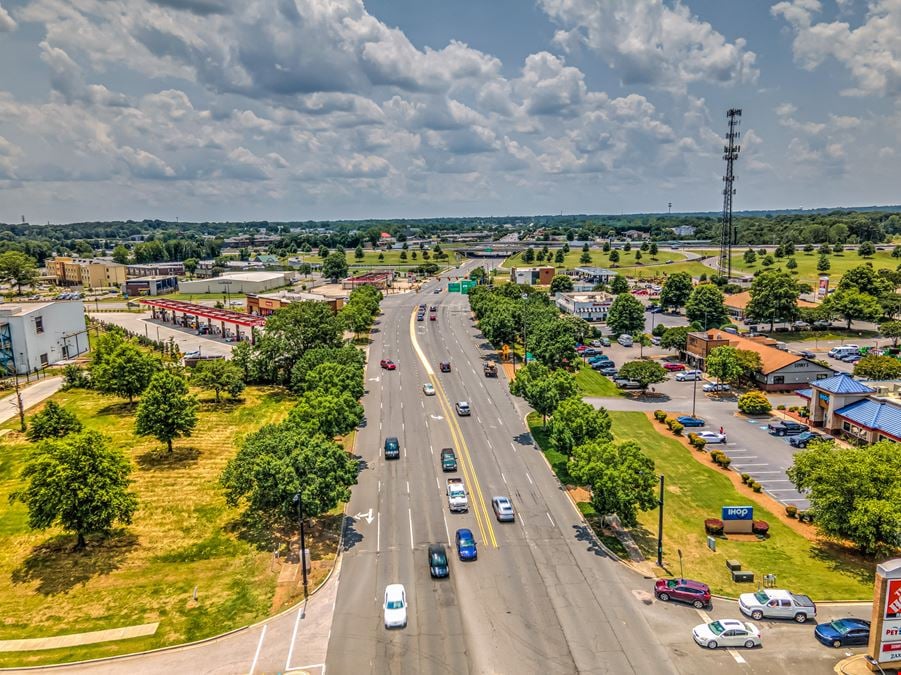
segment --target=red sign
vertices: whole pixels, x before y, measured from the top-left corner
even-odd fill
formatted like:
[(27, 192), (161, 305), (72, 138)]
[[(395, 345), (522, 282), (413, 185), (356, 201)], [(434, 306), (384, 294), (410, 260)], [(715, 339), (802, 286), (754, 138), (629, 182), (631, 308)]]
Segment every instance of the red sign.
[(901, 619), (901, 579), (891, 579), (887, 581), (887, 591), (885, 615), (885, 619)]

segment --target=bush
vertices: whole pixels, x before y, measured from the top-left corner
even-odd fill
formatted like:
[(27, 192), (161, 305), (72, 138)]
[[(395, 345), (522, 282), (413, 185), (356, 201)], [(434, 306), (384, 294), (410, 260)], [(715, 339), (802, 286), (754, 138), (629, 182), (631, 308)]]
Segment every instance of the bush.
[(789, 412), (797, 413), (799, 409), (799, 406), (791, 406), (788, 408)]
[(704, 451), (707, 441), (706, 440), (702, 438), (698, 438), (696, 443), (695, 444), (696, 449), (700, 451)]
[(752, 490), (756, 493), (761, 493), (763, 488), (763, 486), (759, 483), (757, 481), (753, 481), (751, 485)]
[(801, 417), (808, 418), (809, 418), (810, 414), (810, 412), (809, 407), (805, 406), (803, 406), (798, 409), (798, 413)]
[(803, 511), (798, 513), (798, 519), (802, 522), (813, 523), (814, 517), (812, 511), (806, 510), (808, 511)]
[(751, 390), (739, 396), (737, 403), (738, 408), (743, 414), (755, 415), (768, 413), (772, 410), (772, 405), (763, 393), (758, 390)]
[(710, 453), (710, 460), (715, 463), (719, 463), (724, 455), (721, 450), (715, 450)]
[(723, 533), (724, 525), (722, 520), (714, 518), (704, 520), (704, 525), (706, 533), (712, 535), (719, 535)]
[(655, 419), (659, 422), (663, 422), (666, 420), (667, 416), (666, 412), (662, 410), (655, 410), (653, 414)]
[(670, 427), (670, 428), (674, 435), (680, 436), (684, 428), (682, 424), (675, 420), (673, 420), (674, 423)]
[(764, 535), (768, 534), (769, 524), (765, 521), (759, 520), (755, 520), (752, 524), (752, 533), (760, 535)]
[(723, 454), (721, 458), (717, 463), (724, 469), (728, 469), (731, 463), (731, 458), (724, 454)]
[(76, 388), (86, 389), (91, 387), (90, 378), (86, 370), (74, 364), (70, 364), (65, 366), (63, 373), (64, 381), (62, 389), (66, 390)]
[(750, 475), (746, 473), (742, 473), (741, 476), (742, 483), (747, 485), (751, 479)]
[(796, 506), (792, 505), (789, 505), (785, 507), (786, 516), (790, 518), (794, 518), (798, 515), (798, 510)]
[(777, 410), (782, 411), (783, 411), (787, 408), (786, 407), (784, 404), (780, 404), (777, 406)]

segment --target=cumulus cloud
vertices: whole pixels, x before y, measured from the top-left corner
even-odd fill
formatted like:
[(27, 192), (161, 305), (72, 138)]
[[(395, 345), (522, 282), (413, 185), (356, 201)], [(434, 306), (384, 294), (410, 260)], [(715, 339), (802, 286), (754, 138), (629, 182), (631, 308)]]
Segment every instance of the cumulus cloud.
[(16, 29), (17, 24), (7, 11), (0, 5), (0, 32), (10, 32)]
[(854, 28), (846, 21), (816, 21), (816, 17), (822, 10), (822, 5), (816, 0), (794, 0), (776, 3), (771, 9), (773, 15), (784, 19), (794, 31), (793, 52), (796, 62), (804, 68), (814, 70), (831, 57), (847, 68), (856, 85), (844, 91), (845, 95), (881, 95), (895, 97), (901, 95), (901, 0), (870, 0), (862, 23)]
[(626, 85), (643, 84), (674, 91), (684, 91), (690, 83), (700, 81), (727, 84), (755, 81), (758, 75), (755, 65), (756, 55), (747, 49), (745, 40), (740, 38), (730, 43), (708, 23), (693, 16), (687, 6), (678, 1), (671, 7), (658, 0), (539, 0), (538, 5), (561, 27), (555, 37), (557, 43), (567, 48), (582, 45), (600, 54)]

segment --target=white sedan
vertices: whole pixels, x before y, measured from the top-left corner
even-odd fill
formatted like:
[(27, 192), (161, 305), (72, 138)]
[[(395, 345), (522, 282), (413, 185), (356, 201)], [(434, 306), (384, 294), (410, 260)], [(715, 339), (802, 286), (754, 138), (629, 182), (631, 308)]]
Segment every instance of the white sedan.
[(709, 431), (701, 431), (696, 434), (699, 438), (704, 439), (708, 443), (726, 443), (726, 435), (717, 432)]
[(759, 630), (754, 624), (734, 619), (721, 619), (697, 626), (692, 630), (693, 638), (698, 645), (712, 649), (719, 647), (740, 647), (751, 648), (761, 646), (761, 639)]
[(391, 584), (386, 587), (384, 603), (384, 624), (386, 628), (402, 628), (407, 626), (407, 603), (405, 593), (405, 587), (401, 584)]
[(430, 383), (423, 383), (423, 391), (424, 395), (429, 396), (434, 396), (436, 392), (434, 386)]
[(694, 381), (702, 379), (702, 374), (700, 370), (685, 370), (687, 371), (678, 372), (675, 377), (675, 380), (680, 382), (687, 381)]

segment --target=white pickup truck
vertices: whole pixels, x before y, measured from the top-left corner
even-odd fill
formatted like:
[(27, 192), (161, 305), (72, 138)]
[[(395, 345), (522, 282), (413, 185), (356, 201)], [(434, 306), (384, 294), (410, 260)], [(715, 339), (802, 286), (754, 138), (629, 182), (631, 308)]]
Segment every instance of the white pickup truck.
[(448, 499), (449, 510), (452, 512), (464, 512), (468, 511), (468, 498), (464, 483), (462, 478), (451, 478), (446, 480), (446, 492)]
[(796, 595), (786, 590), (772, 589), (763, 589), (753, 593), (741, 594), (739, 598), (739, 608), (742, 613), (756, 620), (767, 618), (793, 619), (799, 623), (803, 623), (810, 619), (814, 619), (816, 615), (816, 605), (807, 595)]

